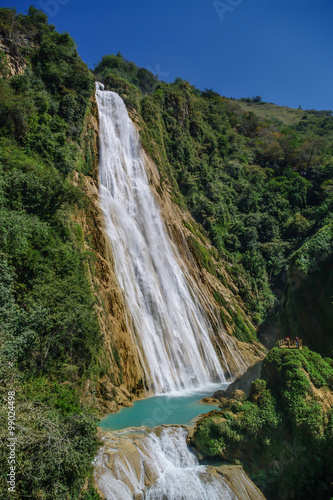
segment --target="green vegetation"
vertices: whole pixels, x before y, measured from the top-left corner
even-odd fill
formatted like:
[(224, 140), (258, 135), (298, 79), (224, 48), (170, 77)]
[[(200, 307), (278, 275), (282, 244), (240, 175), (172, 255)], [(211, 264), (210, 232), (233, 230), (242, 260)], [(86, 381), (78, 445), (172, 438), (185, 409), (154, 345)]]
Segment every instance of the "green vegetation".
[[(149, 88), (147, 86), (139, 99), (137, 92), (142, 88), (129, 69), (133, 65), (119, 55), (105, 57), (96, 68), (99, 77), (103, 77), (112, 90), (114, 75), (136, 91), (136, 101), (132, 108), (139, 112), (141, 117), (141, 138), (145, 147), (159, 167), (162, 180), (167, 178), (172, 187), (175, 200), (189, 209), (197, 222), (201, 224), (224, 261), (229, 262), (233, 279), (256, 323), (260, 323), (274, 303), (272, 289), (282, 287), (281, 278), (293, 254), (320, 229), (332, 220), (333, 117), (330, 111), (321, 112), (294, 110), (294, 120), (284, 121), (276, 116), (266, 120), (250, 109), (262, 109), (267, 105), (256, 98), (238, 103), (220, 96), (211, 90), (200, 91), (178, 77), (172, 85), (156, 80)], [(211, 272), (214, 265), (202, 249), (190, 239), (198, 264)], [(126, 99), (129, 90), (122, 90)], [(246, 105), (250, 111), (243, 111)], [(119, 85), (114, 86), (119, 91)]]
[(107, 55), (103, 57), (101, 62), (96, 66), (94, 71), (97, 79), (105, 79), (107, 84), (109, 78), (112, 76), (116, 82), (122, 81), (129, 82), (132, 86), (136, 87), (144, 94), (150, 93), (155, 90), (159, 82), (158, 77), (154, 75), (148, 69), (138, 67), (136, 64), (123, 58), (119, 52), (117, 55)]
[[(49, 376), (27, 377), (26, 373), (1, 365), (1, 398), (3, 403), (0, 410), (2, 422), (6, 422), (8, 408), (4, 403), (8, 398), (8, 392), (15, 390), (16, 431), (16, 494), (10, 494), (13, 499), (26, 498), (67, 499), (69, 494), (71, 498), (79, 498), (84, 480), (88, 476), (88, 494), (81, 496), (87, 500), (98, 499), (92, 487), (91, 458), (96, 450), (96, 418), (79, 403), (78, 393), (72, 386), (52, 381)], [(1, 486), (2, 498), (8, 498), (5, 493), (7, 489), (6, 480), (8, 453), (6, 446), (2, 446), (0, 454), (1, 470)], [(7, 443), (7, 427), (2, 425), (1, 442)]]
[(301, 120), (305, 113), (303, 110), (298, 109), (298, 110), (290, 108), (283, 106), (278, 106), (274, 104), (270, 103), (262, 102), (256, 103), (252, 102), (247, 99), (242, 98), (237, 103), (244, 112), (252, 112), (257, 115), (260, 119), (265, 120), (273, 120), (277, 123), (281, 125), (283, 124), (289, 126), (297, 124)]
[(196, 238), (189, 236), (188, 241), (189, 247), (197, 263), (200, 268), (205, 268), (207, 271), (216, 276), (217, 275), (215, 266), (213, 262), (212, 258), (208, 250), (205, 246), (200, 244)]
[(46, 15), (30, 6), (28, 16), (15, 15), (15, 11), (8, 9), (1, 9), (1, 36), (9, 38), (11, 43), (15, 45), (16, 52), (24, 57), (25, 72), (0, 81), (0, 118), (1, 136), (11, 138), (30, 155), (39, 155), (47, 165), (52, 165), (65, 175), (74, 169), (77, 149), (75, 142), (79, 138), (88, 101), (93, 89), (93, 78), (87, 67), (78, 56), (74, 42), (67, 33), (61, 34), (57, 33), (52, 25), (48, 25)]
[[(93, 274), (93, 255), (85, 251), (83, 229), (73, 222), (74, 214), (83, 209), (89, 210), (83, 191), (72, 183), (74, 170), (93, 176), (94, 154), (91, 137), (82, 137), (84, 118), (91, 110), (89, 101), (94, 89), (94, 76), (78, 56), (74, 42), (67, 33), (58, 34), (42, 12), (31, 6), (26, 17), (11, 9), (0, 8), (0, 38), (8, 51), (0, 54), (0, 340), (1, 418), (5, 420), (8, 391), (15, 391), (17, 416), (17, 492), (11, 498), (72, 499), (94, 500), (98, 497), (92, 486), (92, 461), (97, 445), (95, 436), (97, 415), (81, 403), (82, 395), (89, 389), (91, 395), (99, 375), (102, 344), (89, 273)], [(255, 322), (260, 323), (274, 302), (272, 290), (280, 285), (282, 273), (290, 263), (305, 277), (312, 276), (316, 261), (329, 263), (332, 252), (332, 228), (333, 120), (331, 111), (288, 111), (286, 115), (267, 117), (257, 110), (268, 110), (259, 97), (237, 103), (210, 90), (200, 91), (181, 79), (169, 84), (162, 82), (148, 70), (138, 67), (118, 54), (104, 57), (95, 69), (96, 78), (103, 80), (107, 88), (117, 91), (139, 123), (142, 142), (160, 170), (161, 186), (166, 182), (171, 186), (173, 199), (191, 212), (198, 224), (183, 223), (190, 232), (188, 242), (198, 266), (207, 270), (226, 286), (228, 282), (220, 270), (218, 261), (222, 258)], [(331, 481), (332, 411), (325, 408), (313, 387), (325, 392), (332, 389), (332, 362), (305, 350), (301, 352), (274, 351), (267, 358), (263, 370), (264, 380), (255, 383), (248, 401), (235, 404), (220, 415), (208, 418), (198, 427), (197, 440), (205, 454), (237, 453), (261, 486), (269, 491), (301, 493), (307, 498), (326, 496), (325, 485)], [(227, 310), (224, 297), (215, 290), (215, 297), (225, 321), (235, 325), (235, 336), (244, 341), (254, 340), (255, 332), (236, 304)], [(292, 433), (307, 452), (282, 470), (270, 469), (270, 464), (279, 462)], [(7, 448), (3, 445), (0, 454), (2, 495), (6, 496)], [(114, 349), (114, 359), (121, 369), (120, 354)], [(4, 426), (0, 434), (2, 443), (7, 439)], [(206, 243), (208, 237), (217, 250)]]
[[(1, 420), (6, 421), (8, 391), (16, 391), (16, 493), (11, 498), (41, 498), (45, 499), (98, 498), (91, 487), (92, 461), (97, 445), (95, 436), (97, 416), (79, 402), (87, 379), (94, 383), (98, 376), (101, 339), (88, 272), (92, 257), (84, 251), (82, 230), (73, 221), (72, 214), (86, 204), (84, 194), (70, 182), (70, 174), (78, 165), (79, 140), (89, 99), (93, 89), (93, 77), (78, 55), (73, 41), (68, 34), (58, 34), (42, 12), (31, 7), (26, 17), (10, 9), (0, 9), (0, 35), (18, 63), (22, 63), (21, 73), (10, 77), (10, 62), (5, 57), (1, 58), (0, 103), (0, 335)], [(3, 424), (1, 434), (1, 498), (7, 498), (7, 429)], [(88, 477), (87, 489), (82, 490)]]
[(309, 240), (292, 256), (291, 261), (292, 266), (290, 269), (290, 273), (297, 271), (305, 280), (311, 272), (318, 268), (320, 262), (327, 260), (333, 254), (333, 221), (331, 223), (324, 227), (314, 235), (314, 237)]
[(241, 402), (232, 400), (219, 412), (206, 417), (199, 422), (194, 438), (194, 443), (208, 456), (221, 456), (229, 460), (240, 461), (251, 477), (269, 498), (287, 498), (294, 499), (331, 498), (331, 483), (333, 475), (332, 458), (333, 434), (333, 413), (331, 403), (333, 395), (333, 363), (331, 358), (324, 359), (320, 355), (305, 348), (301, 350), (283, 350), (275, 347), (265, 359), (262, 371), (262, 378), (252, 383), (249, 399)]

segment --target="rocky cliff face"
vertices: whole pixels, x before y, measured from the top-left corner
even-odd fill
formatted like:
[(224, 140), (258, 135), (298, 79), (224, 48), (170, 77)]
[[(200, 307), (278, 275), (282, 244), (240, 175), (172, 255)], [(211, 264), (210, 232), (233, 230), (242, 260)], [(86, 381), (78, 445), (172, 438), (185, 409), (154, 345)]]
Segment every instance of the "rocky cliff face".
[[(151, 186), (158, 204), (161, 208), (161, 213), (171, 239), (175, 243), (185, 265), (187, 271), (207, 300), (202, 303), (208, 316), (214, 321), (213, 316), (220, 316), (225, 331), (232, 336), (237, 346), (238, 351), (243, 355), (246, 367), (251, 366), (264, 357), (264, 350), (258, 342), (247, 343), (241, 342), (234, 337), (235, 325), (234, 317), (239, 316), (242, 320), (245, 328), (251, 328), (254, 332), (254, 327), (247, 315), (244, 304), (238, 294), (238, 290), (226, 270), (223, 262), (214, 258), (214, 249), (200, 232), (195, 230), (197, 224), (187, 210), (182, 209), (172, 201), (172, 191), (165, 182), (162, 189), (159, 173), (156, 166), (146, 152), (145, 160)], [(202, 255), (209, 255), (211, 266), (211, 272), (201, 265), (200, 258), (196, 258), (196, 250), (199, 246)], [(234, 375), (239, 373), (229, 352), (226, 352), (227, 362), (233, 370)], [(236, 316), (232, 317), (229, 311), (233, 311)]]
[(31, 46), (31, 41), (21, 35), (17, 40), (17, 36), (14, 41), (11, 37), (2, 35), (0, 33), (0, 52), (2, 57), (0, 59), (0, 71), (2, 75), (7, 76), (12, 76), (16, 75), (23, 74), (27, 64), (26, 55), (28, 53)]

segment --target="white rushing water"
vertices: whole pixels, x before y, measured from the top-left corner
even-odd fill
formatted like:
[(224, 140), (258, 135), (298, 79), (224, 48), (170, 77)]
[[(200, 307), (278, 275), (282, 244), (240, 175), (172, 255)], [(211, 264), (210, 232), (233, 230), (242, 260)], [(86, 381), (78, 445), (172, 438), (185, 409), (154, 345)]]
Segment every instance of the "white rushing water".
[[(218, 326), (215, 333), (199, 300), (195, 287), (180, 265), (180, 257), (169, 237), (149, 185), (138, 134), (129, 117), (122, 99), (114, 92), (104, 91), (103, 84), (97, 84), (96, 93), (99, 112), (100, 142), (100, 200), (106, 223), (106, 230), (112, 245), (117, 277), (130, 313), (134, 338), (149, 388), (156, 394), (204, 386), (212, 382), (226, 382), (224, 373), (230, 371), (225, 359), (222, 366), (220, 360), (223, 356), (223, 348), (232, 349), (238, 365), (242, 363), (229, 336)], [(213, 346), (213, 338), (218, 338), (220, 352), (218, 356)]]
[(221, 476), (212, 474), (208, 468), (200, 465), (195, 455), (191, 452), (186, 443), (187, 430), (181, 427), (169, 427), (154, 431), (147, 430), (121, 433), (113, 433), (109, 435), (95, 460), (95, 478), (99, 488), (104, 494), (107, 500), (133, 500), (133, 498), (145, 500), (237, 500), (236, 496), (231, 490)]

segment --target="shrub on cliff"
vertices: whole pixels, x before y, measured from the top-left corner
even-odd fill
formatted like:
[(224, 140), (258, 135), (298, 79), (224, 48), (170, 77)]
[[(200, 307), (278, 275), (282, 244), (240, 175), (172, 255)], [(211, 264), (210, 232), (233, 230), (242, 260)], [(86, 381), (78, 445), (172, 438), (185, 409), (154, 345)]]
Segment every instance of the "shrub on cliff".
[(7, 78), (0, 78), (0, 119), (1, 135), (15, 140), (30, 154), (39, 154), (47, 163), (55, 165), (64, 175), (74, 169), (77, 146), (76, 142), (82, 129), (82, 125), (89, 98), (93, 90), (93, 77), (88, 68), (79, 57), (73, 39), (66, 33), (61, 34), (55, 31), (53, 26), (48, 24), (46, 15), (31, 6), (27, 15), (17, 14), (15, 10), (0, 8), (0, 36), (4, 37), (4, 43), (8, 45), (9, 52), (17, 57), (21, 56), (25, 69), (23, 73)]

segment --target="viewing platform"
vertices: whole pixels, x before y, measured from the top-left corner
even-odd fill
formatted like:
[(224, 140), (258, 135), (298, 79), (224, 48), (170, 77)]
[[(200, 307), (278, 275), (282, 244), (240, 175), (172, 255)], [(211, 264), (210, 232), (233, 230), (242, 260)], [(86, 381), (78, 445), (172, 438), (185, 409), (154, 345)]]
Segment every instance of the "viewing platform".
[(302, 339), (297, 339), (299, 338), (293, 339), (292, 339), (286, 338), (288, 339), (283, 339), (278, 341), (278, 346), (279, 348), (296, 349), (301, 349), (303, 348), (303, 344)]

